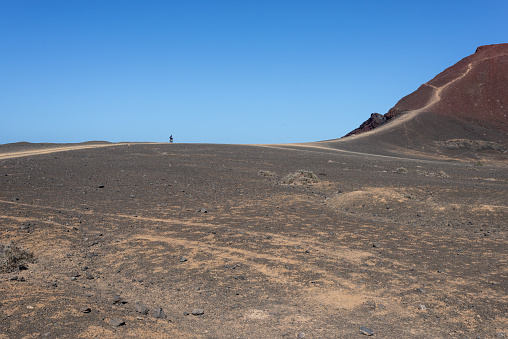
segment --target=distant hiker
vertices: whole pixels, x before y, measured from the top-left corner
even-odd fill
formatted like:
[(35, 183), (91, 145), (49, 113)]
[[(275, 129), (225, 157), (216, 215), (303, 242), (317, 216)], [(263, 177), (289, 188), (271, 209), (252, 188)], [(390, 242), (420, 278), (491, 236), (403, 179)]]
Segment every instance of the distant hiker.
[(169, 142), (172, 143), (173, 143), (173, 136), (171, 135), (169, 139)]

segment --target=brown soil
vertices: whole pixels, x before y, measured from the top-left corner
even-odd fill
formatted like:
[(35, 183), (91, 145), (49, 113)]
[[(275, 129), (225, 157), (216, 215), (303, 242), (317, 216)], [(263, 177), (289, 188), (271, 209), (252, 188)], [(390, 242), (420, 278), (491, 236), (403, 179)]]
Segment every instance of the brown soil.
[[(105, 147), (34, 152), (16, 157), (5, 153), (27, 151), (4, 146), (0, 158), (0, 243), (14, 243), (34, 253), (37, 261), (20, 272), (0, 274), (0, 338), (296, 338), (300, 332), (307, 338), (360, 338), (360, 325), (372, 329), (376, 338), (488, 338), (508, 332), (508, 250), (507, 241), (508, 199), (508, 174), (506, 161), (478, 155), (478, 150), (451, 150), (438, 154), (396, 148), (388, 153), (368, 154), (330, 142), (300, 145), (111, 144)], [(316, 173), (319, 183), (284, 184), (283, 178), (302, 169)], [(152, 310), (161, 307), (168, 318), (160, 320), (152, 316)], [(141, 303), (150, 309), (148, 316), (135, 311), (135, 303)], [(109, 320), (123, 318), (125, 325), (113, 328)], [(204, 315), (192, 315), (193, 309), (203, 309)], [(115, 295), (120, 295), (126, 303), (114, 302)]]

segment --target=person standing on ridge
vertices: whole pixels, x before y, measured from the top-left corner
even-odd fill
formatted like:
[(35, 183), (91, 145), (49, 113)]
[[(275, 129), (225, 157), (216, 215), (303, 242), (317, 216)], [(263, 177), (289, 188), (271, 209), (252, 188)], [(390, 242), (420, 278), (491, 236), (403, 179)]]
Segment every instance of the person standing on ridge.
[(173, 143), (173, 137), (174, 136), (170, 135), (169, 142), (172, 143)]

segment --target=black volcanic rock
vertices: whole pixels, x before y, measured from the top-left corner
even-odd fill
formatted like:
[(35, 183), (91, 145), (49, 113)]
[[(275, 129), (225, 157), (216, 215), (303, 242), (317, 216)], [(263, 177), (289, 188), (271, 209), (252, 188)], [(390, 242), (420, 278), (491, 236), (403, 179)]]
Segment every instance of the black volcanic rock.
[(356, 129), (348, 133), (345, 137), (356, 134), (368, 131), (380, 126), (384, 124), (387, 120), (387, 119), (384, 115), (377, 113), (372, 113), (370, 118), (368, 119), (364, 122)]

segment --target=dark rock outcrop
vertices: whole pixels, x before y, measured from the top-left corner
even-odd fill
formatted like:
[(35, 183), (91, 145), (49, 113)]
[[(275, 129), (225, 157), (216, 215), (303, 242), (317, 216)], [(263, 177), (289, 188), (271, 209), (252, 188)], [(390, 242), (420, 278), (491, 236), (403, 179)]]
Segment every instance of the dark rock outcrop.
[(371, 130), (383, 124), (387, 121), (387, 119), (384, 115), (377, 113), (372, 113), (370, 118), (368, 119), (364, 122), (356, 129), (350, 132), (346, 135), (345, 134), (346, 137), (352, 135), (360, 133)]

